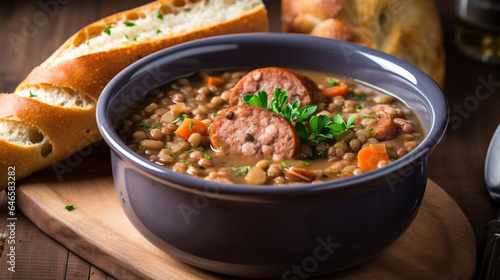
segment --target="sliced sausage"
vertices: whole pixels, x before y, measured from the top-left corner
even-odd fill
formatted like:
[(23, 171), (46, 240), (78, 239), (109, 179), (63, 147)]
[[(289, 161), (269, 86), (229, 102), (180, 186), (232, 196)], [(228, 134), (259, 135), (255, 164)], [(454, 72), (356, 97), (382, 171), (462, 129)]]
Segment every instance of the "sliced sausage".
[(313, 104), (315, 94), (318, 90), (318, 87), (314, 81), (303, 75), (286, 69), (275, 67), (270, 67), (255, 70), (242, 77), (233, 89), (230, 98), (230, 105), (233, 106), (245, 103), (243, 102), (243, 96), (249, 94), (254, 95), (263, 89), (268, 95), (268, 106), (274, 97), (273, 93), (275, 88), (279, 88), (284, 91), (287, 91), (289, 98), (289, 103), (292, 103), (296, 100), (300, 100), (301, 107)]
[(410, 133), (414, 132), (414, 128), (413, 127), (407, 120), (400, 118), (394, 118), (393, 121), (399, 128), (402, 132), (406, 133)]
[(382, 109), (377, 108), (375, 111), (375, 116), (374, 116), (377, 121), (374, 125), (369, 128), (371, 128), (370, 135), (377, 140), (382, 141), (393, 139), (397, 136), (398, 131), (396, 126), (393, 121), (389, 113), (386, 112)]
[(219, 151), (230, 154), (242, 154), (246, 156), (251, 156), (288, 159), (295, 157), (299, 150), (300, 142), (299, 136), (291, 123), (281, 116), (261, 107), (249, 105), (239, 105), (225, 110), (216, 118), (212, 124), (210, 131), (210, 138), (212, 147)]

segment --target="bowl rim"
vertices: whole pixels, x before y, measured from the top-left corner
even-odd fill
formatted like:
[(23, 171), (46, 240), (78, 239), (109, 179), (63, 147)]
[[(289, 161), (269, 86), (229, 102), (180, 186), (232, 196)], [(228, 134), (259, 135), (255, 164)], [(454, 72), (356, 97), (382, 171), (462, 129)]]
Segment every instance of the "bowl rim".
[[(270, 195), (289, 196), (302, 195), (334, 190), (341, 191), (359, 191), (368, 189), (371, 185), (362, 183), (377, 180), (394, 173), (411, 163), (426, 161), (427, 157), (444, 136), (448, 123), (449, 109), (447, 101), (439, 85), (425, 73), (411, 64), (396, 57), (375, 49), (348, 42), (300, 34), (278, 33), (269, 33), (256, 33), (223, 35), (194, 40), (176, 45), (151, 54), (139, 60), (125, 68), (106, 85), (101, 94), (96, 107), (96, 116), (99, 129), (103, 138), (112, 151), (118, 154), (119, 158), (131, 164), (149, 176), (153, 176), (161, 181), (173, 183), (178, 187), (191, 189), (193, 191), (206, 191), (207, 186), (214, 189), (217, 194), (240, 195)], [(313, 184), (309, 183), (281, 186), (233, 184), (208, 181), (189, 175), (178, 173), (151, 162), (139, 156), (124, 144), (116, 133), (107, 116), (107, 112), (111, 98), (127, 83), (140, 77), (137, 72), (148, 67), (152, 63), (160, 57), (175, 55), (179, 52), (194, 48), (217, 45), (268, 44), (277, 44), (281, 45), (294, 44), (298, 46), (304, 46), (321, 42), (324, 43), (341, 45), (344, 49), (370, 57), (376, 57), (401, 67), (416, 78), (411, 84), (420, 83), (430, 93), (438, 93), (434, 98), (440, 99), (439, 104), (432, 103), (424, 93), (420, 90), (425, 103), (431, 106), (431, 125), (423, 141), (412, 151), (404, 157), (384, 167), (358, 175), (340, 179), (331, 180)], [(211, 52), (209, 47), (206, 52)]]

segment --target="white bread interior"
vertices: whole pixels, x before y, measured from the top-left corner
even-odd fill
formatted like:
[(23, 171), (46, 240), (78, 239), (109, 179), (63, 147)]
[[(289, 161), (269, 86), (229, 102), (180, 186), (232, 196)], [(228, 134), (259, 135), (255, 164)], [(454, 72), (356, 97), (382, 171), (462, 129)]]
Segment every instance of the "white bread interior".
[(87, 109), (96, 106), (96, 102), (91, 98), (83, 93), (72, 90), (68, 88), (56, 87), (48, 85), (32, 85), (34, 86), (27, 87), (15, 92), (14, 94), (28, 98), (30, 98), (41, 101), (41, 102), (55, 106)]
[(109, 51), (116, 48), (127, 47), (131, 45), (178, 36), (197, 30), (201, 30), (217, 24), (231, 20), (245, 13), (262, 7), (262, 0), (213, 0), (209, 1), (191, 0), (177, 0), (175, 1), (164, 1), (164, 3), (157, 3), (157, 7), (135, 13), (124, 14), (91, 32), (76, 38), (73, 43), (57, 55), (51, 62), (57, 62), (61, 60), (66, 60), (93, 53)]

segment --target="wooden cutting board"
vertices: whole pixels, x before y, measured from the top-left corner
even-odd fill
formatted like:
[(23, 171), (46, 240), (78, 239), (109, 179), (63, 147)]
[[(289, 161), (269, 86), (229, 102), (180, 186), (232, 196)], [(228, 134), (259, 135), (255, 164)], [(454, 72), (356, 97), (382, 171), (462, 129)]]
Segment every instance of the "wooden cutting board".
[[(235, 279), (228, 276), (208, 272), (179, 262), (147, 241), (129, 222), (122, 210), (114, 190), (109, 159), (109, 149), (103, 144), (88, 147), (88, 153), (76, 154), (59, 165), (44, 170), (19, 183), (17, 197), (18, 206), (28, 218), (44, 232), (81, 257), (118, 279)], [(317, 279), (472, 279), (475, 270), (476, 254), (474, 235), (467, 219), (459, 207), (450, 196), (430, 179), (427, 188), (420, 211), (409, 229), (392, 245), (372, 260), (345, 271)], [(73, 204), (76, 209), (70, 212), (64, 206)]]

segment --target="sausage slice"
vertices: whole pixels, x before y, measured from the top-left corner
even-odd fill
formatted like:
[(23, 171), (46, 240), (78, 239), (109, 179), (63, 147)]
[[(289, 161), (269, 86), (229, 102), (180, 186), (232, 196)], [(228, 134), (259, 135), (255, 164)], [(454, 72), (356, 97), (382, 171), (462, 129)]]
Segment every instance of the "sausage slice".
[(375, 109), (375, 118), (377, 119), (377, 123), (373, 126), (370, 132), (371, 136), (372, 137), (380, 141), (390, 140), (396, 138), (398, 133), (397, 128), (392, 119), (390, 115), (381, 109)]
[(276, 87), (287, 91), (289, 98), (289, 103), (292, 103), (296, 100), (300, 100), (301, 107), (313, 104), (315, 94), (318, 90), (318, 87), (314, 81), (303, 75), (286, 69), (275, 67), (270, 67), (268, 68), (263, 68), (252, 71), (240, 79), (240, 80), (235, 86), (230, 97), (230, 105), (233, 106), (245, 103), (243, 102), (243, 96), (249, 94), (255, 95), (262, 90), (268, 94), (268, 103), (269, 105), (274, 96), (273, 92)]
[(210, 138), (212, 147), (219, 151), (230, 154), (241, 154), (247, 156), (251, 156), (288, 159), (295, 157), (299, 149), (300, 143), (299, 137), (295, 129), (291, 123), (281, 116), (271, 111), (258, 106), (248, 105), (239, 105), (225, 110), (216, 118), (212, 124), (210, 131)]

